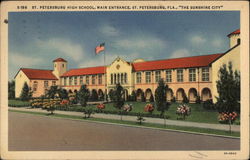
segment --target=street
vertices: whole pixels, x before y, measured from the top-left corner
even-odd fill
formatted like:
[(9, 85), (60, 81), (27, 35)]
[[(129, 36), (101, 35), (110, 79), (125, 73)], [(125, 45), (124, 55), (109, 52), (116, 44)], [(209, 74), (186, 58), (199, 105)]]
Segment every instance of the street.
[(155, 129), (140, 128), (108, 124), (104, 124), (92, 122), (87, 122), (76, 120), (71, 120), (59, 118), (55, 118), (50, 116), (43, 116), (21, 113), (9, 112), (9, 151), (68, 151), (80, 151), (95, 150), (99, 151), (122, 150), (126, 151), (159, 150), (235, 150), (240, 150), (240, 139), (228, 138), (203, 135), (192, 134), (170, 131), (166, 131)]

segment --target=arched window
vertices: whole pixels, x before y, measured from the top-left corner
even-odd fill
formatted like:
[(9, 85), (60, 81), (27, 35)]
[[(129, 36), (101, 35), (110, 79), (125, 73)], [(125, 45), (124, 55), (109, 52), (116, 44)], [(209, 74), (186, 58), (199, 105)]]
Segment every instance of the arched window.
[(111, 74), (111, 84), (113, 84), (113, 74)]
[(117, 82), (120, 83), (120, 74), (118, 72), (117, 78)]
[(124, 81), (126, 85), (127, 82), (127, 73), (125, 73), (124, 76)]
[(240, 38), (237, 39), (237, 44), (240, 44)]

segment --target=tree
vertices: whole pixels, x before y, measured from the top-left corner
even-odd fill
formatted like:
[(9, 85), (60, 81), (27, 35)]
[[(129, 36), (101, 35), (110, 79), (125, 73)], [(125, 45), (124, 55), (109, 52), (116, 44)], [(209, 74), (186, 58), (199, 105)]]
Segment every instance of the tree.
[(56, 93), (57, 95), (59, 91), (58, 86), (51, 86), (46, 95), (50, 98), (53, 99), (56, 97)]
[(117, 85), (116, 83), (116, 88), (115, 88), (113, 96), (114, 98), (114, 107), (118, 109), (119, 111), (120, 109), (121, 119), (122, 121), (122, 115), (121, 110), (124, 104), (124, 99), (122, 95), (123, 95), (123, 88), (120, 84), (119, 82)]
[(144, 97), (144, 92), (142, 92), (141, 95), (141, 102), (145, 102), (146, 100), (145, 95)]
[(134, 90), (133, 90), (131, 94), (130, 99), (132, 101), (136, 101), (136, 94)]
[(222, 64), (224, 65), (219, 69), (218, 76), (219, 80), (216, 81), (216, 83), (218, 94), (220, 96), (216, 97), (217, 101), (216, 106), (219, 113), (223, 113), (229, 116), (228, 120), (229, 126), (229, 130), (231, 133), (231, 123), (235, 122), (234, 121), (232, 116), (230, 115), (234, 115), (235, 111), (239, 112), (240, 110), (240, 72), (236, 70), (234, 71), (233, 71), (231, 62), (228, 63), (228, 69), (226, 64)]
[(98, 94), (96, 90), (92, 90), (91, 97), (92, 102), (93, 101), (97, 101), (98, 99)]
[(228, 64), (228, 69), (226, 64), (225, 64), (219, 69), (219, 73), (218, 74), (219, 79), (216, 83), (218, 94), (220, 96), (216, 97), (217, 101), (216, 105), (219, 112), (226, 112), (231, 113), (235, 111), (238, 111), (239, 113), (240, 103), (240, 72), (236, 70), (234, 72), (232, 69), (232, 64), (230, 61)]
[(89, 97), (89, 91), (86, 86), (87, 85), (82, 85), (78, 93), (78, 98), (80, 103), (82, 107), (86, 107), (87, 105), (87, 104)]
[(32, 93), (31, 90), (28, 85), (26, 81), (23, 86), (22, 91), (20, 97), (20, 98), (22, 101), (26, 101), (30, 99), (32, 97)]
[(110, 100), (113, 101), (114, 101), (114, 91), (112, 90), (110, 90), (108, 95), (109, 95)]
[(9, 81), (8, 84), (8, 99), (14, 99), (15, 97), (15, 81), (11, 80), (13, 81)]
[(169, 107), (169, 105), (166, 100), (166, 92), (168, 88), (168, 85), (165, 85), (163, 79), (160, 79), (158, 83), (158, 86), (155, 92), (155, 100), (157, 108), (157, 110), (161, 112), (161, 114), (159, 115), (163, 116), (166, 109), (167, 111)]
[(154, 102), (154, 98), (152, 93), (149, 100), (150, 102)]
[(59, 91), (59, 97), (62, 99), (68, 99), (68, 93), (66, 89), (64, 89), (60, 88)]

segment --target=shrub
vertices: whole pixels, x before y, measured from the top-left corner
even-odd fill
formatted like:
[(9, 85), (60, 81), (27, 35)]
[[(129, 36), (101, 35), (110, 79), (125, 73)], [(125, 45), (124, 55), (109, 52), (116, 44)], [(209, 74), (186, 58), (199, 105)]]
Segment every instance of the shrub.
[(83, 107), (83, 109), (82, 110), (85, 116), (84, 118), (90, 118), (91, 114), (94, 114), (94, 111), (92, 107), (88, 106), (87, 107)]
[(137, 120), (141, 126), (143, 120), (144, 122), (145, 120), (142, 115), (141, 113), (138, 113), (137, 118)]
[(204, 101), (202, 105), (203, 108), (207, 110), (215, 110), (216, 109), (214, 104), (213, 103), (212, 99), (211, 99)]
[[(191, 108), (187, 106), (184, 104), (182, 105), (181, 105), (178, 107), (177, 108), (176, 113), (178, 116), (182, 116), (182, 119), (186, 120), (185, 119), (187, 115), (188, 117), (191, 113)], [(178, 117), (177, 119), (179, 119)]]
[(132, 104), (125, 104), (123, 107), (123, 111), (128, 112), (132, 111), (133, 107), (132, 108)]
[(173, 95), (173, 99), (172, 97), (171, 102), (176, 102), (176, 99)]
[(151, 115), (154, 110), (154, 106), (151, 104), (147, 104), (144, 108), (144, 109), (145, 112), (149, 112)]
[(201, 100), (200, 96), (197, 96), (195, 103), (198, 104), (202, 103), (201, 102)]
[(152, 102), (154, 102), (154, 98), (152, 94), (151, 95), (149, 101)]
[(221, 112), (218, 117), (219, 122), (224, 124), (228, 124), (229, 123), (233, 124), (234, 120), (235, 121), (238, 116), (239, 115), (235, 112), (230, 113), (226, 112), (228, 113)]

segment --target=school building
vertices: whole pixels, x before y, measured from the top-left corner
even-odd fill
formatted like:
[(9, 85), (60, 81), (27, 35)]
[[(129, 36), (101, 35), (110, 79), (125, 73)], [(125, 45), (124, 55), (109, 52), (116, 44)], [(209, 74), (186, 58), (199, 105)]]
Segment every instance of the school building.
[(124, 97), (127, 98), (134, 90), (136, 93), (138, 101), (141, 97), (142, 93), (148, 101), (152, 93), (153, 97), (158, 84), (158, 81), (162, 78), (169, 87), (166, 94), (167, 100), (170, 100), (175, 97), (177, 101), (182, 101), (185, 94), (187, 96), (190, 102), (194, 102), (199, 95), (202, 101), (213, 99), (215, 102), (215, 96), (218, 96), (216, 85), (216, 81), (218, 80), (218, 71), (221, 66), (231, 61), (233, 65), (233, 69), (240, 70), (240, 31), (239, 29), (227, 35), (230, 41), (229, 48), (226, 52), (206, 55), (168, 59), (150, 61), (146, 61), (142, 59), (137, 59), (132, 62), (129, 62), (124, 59), (117, 57), (110, 65), (104, 66), (93, 67), (73, 69), (67, 70), (67, 61), (62, 58), (55, 59), (53, 62), (53, 70), (47, 70), (24, 68), (20, 68), (15, 77), (16, 86), (15, 87), (15, 96), (19, 98), (24, 82), (27, 82), (33, 92), (33, 97), (38, 97), (45, 94), (52, 85), (57, 85), (67, 90), (75, 91), (80, 89), (81, 85), (86, 84), (91, 93), (94, 89), (99, 95), (109, 92), (114, 89), (116, 84), (119, 83), (124, 87)]

